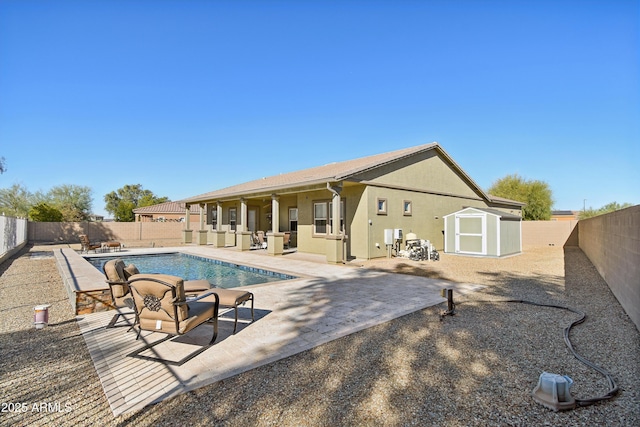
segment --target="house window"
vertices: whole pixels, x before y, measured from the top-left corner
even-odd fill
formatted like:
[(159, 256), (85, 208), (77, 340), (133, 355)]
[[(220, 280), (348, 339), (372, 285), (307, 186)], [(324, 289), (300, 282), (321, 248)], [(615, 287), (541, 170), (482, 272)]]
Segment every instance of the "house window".
[(403, 214), (406, 216), (411, 216), (412, 214), (412, 202), (408, 200), (404, 200), (403, 203)]
[(230, 228), (232, 231), (236, 231), (237, 210), (236, 208), (235, 208), (229, 208), (229, 220)]
[(328, 202), (318, 202), (314, 204), (314, 227), (313, 234), (326, 234), (327, 232), (328, 206)]
[[(327, 201), (323, 202), (314, 202), (314, 234), (328, 234), (333, 225), (332, 210), (332, 203)], [(340, 229), (344, 228), (344, 201), (341, 200)]]
[(211, 221), (212, 229), (218, 230), (217, 225), (217, 209), (213, 209), (212, 211), (211, 209)]
[(297, 231), (298, 221), (298, 209), (296, 208), (289, 208), (289, 229), (292, 233)]
[(377, 213), (380, 215), (386, 215), (387, 213), (387, 199), (382, 198), (378, 198), (377, 201)]

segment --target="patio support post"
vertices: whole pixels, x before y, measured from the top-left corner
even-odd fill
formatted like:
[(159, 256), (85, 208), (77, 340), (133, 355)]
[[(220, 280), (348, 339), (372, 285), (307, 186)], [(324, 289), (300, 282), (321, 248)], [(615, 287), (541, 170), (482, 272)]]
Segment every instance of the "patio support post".
[(183, 243), (187, 244), (188, 243), (192, 243), (192, 231), (190, 228), (190, 204), (186, 204), (185, 213), (185, 227), (182, 231), (183, 235)]
[(343, 187), (339, 185), (332, 185), (327, 182), (327, 188), (332, 194), (332, 200), (331, 213), (332, 223), (330, 227), (330, 233), (327, 237), (327, 243), (326, 250), (327, 262), (332, 263), (342, 263), (343, 261), (344, 250), (343, 243), (343, 234), (340, 228), (341, 216), (341, 198), (340, 193)]
[(198, 242), (199, 245), (207, 245), (207, 236), (208, 232), (205, 228), (205, 216), (204, 216), (206, 208), (206, 203), (200, 203), (199, 206), (200, 210), (199, 221)]
[(238, 249), (242, 251), (251, 250), (251, 232), (247, 228), (247, 204), (246, 199), (242, 198), (240, 200), (241, 204), (240, 215), (240, 225), (236, 234), (237, 240), (236, 240)]
[(239, 230), (242, 231), (247, 231), (247, 206), (246, 199), (242, 198), (240, 200), (241, 204), (240, 217), (240, 225)]
[(222, 228), (222, 203), (218, 201), (216, 204), (216, 227), (213, 233), (213, 243), (212, 241), (214, 247), (225, 247), (226, 243), (226, 232)]
[(272, 229), (271, 233), (267, 234), (267, 250), (269, 255), (282, 255), (284, 251), (284, 233), (280, 233), (279, 226), (279, 196), (273, 193), (272, 197)]

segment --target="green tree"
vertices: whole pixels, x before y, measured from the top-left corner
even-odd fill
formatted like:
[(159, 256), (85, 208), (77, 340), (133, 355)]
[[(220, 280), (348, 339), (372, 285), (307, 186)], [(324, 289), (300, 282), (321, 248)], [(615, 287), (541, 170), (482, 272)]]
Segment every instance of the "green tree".
[(15, 184), (8, 188), (0, 189), (0, 213), (3, 213), (8, 216), (23, 217), (27, 217), (32, 204), (31, 200), (32, 195), (26, 188), (19, 184)]
[(146, 190), (139, 184), (127, 185), (115, 191), (113, 191), (105, 195), (104, 200), (106, 204), (105, 210), (114, 216), (115, 221), (124, 222), (130, 222), (134, 221), (135, 217), (133, 210), (139, 207), (149, 206), (169, 201), (168, 197), (157, 197), (150, 190)]
[(614, 201), (605, 205), (598, 209), (594, 209), (590, 206), (589, 209), (586, 209), (579, 214), (579, 219), (585, 219), (604, 214), (609, 213), (629, 207), (634, 205), (630, 203), (626, 203), (620, 204)]
[(47, 193), (47, 202), (62, 213), (65, 221), (75, 222), (88, 220), (92, 209), (92, 191), (90, 187), (77, 185), (66, 184), (54, 187)]
[(32, 221), (39, 222), (62, 222), (64, 219), (62, 212), (46, 203), (42, 202), (32, 207), (29, 212), (29, 217)]
[(494, 182), (488, 192), (495, 196), (522, 202), (526, 204), (523, 208), (523, 220), (546, 220), (550, 219), (551, 213), (551, 208), (553, 204), (552, 192), (547, 183), (539, 180), (526, 180), (517, 174), (509, 175)]

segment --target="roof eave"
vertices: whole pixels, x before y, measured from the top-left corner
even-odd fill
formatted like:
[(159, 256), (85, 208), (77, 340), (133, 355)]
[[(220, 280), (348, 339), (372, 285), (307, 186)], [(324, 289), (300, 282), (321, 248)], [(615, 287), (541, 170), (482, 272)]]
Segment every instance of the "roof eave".
[(180, 201), (184, 203), (194, 203), (217, 200), (232, 199), (240, 197), (255, 197), (266, 196), (274, 194), (293, 193), (293, 192), (308, 191), (319, 189), (326, 189), (326, 182), (333, 182), (337, 180), (334, 176), (320, 179), (307, 181), (296, 184), (280, 185), (240, 191), (233, 191), (216, 193), (216, 192), (181, 200)]

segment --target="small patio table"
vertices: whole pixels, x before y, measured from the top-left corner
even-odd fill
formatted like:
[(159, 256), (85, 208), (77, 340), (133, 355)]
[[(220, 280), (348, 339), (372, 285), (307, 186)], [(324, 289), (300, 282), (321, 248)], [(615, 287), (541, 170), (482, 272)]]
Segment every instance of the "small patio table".
[(102, 252), (120, 251), (122, 246), (120, 242), (114, 241), (110, 242), (106, 242), (102, 243)]

